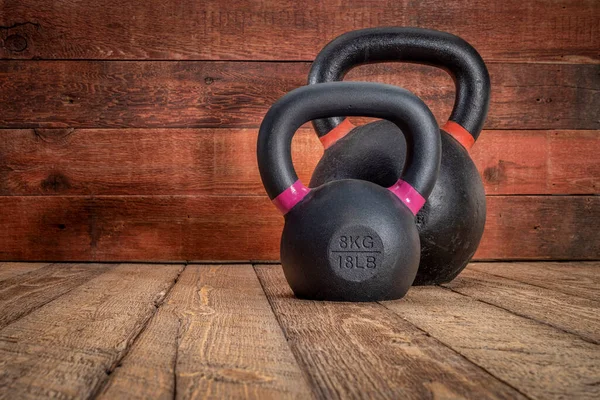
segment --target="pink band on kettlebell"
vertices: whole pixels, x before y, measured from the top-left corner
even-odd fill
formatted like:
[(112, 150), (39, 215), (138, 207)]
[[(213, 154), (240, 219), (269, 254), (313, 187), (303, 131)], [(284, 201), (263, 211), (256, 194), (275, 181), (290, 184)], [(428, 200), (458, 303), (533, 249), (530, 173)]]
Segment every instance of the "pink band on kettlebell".
[(395, 194), (410, 210), (415, 216), (427, 200), (419, 193), (408, 183), (400, 179), (396, 183), (387, 189)]
[(301, 181), (298, 180), (271, 201), (279, 210), (283, 215), (287, 214), (291, 209), (307, 195), (310, 191), (310, 189), (303, 185)]

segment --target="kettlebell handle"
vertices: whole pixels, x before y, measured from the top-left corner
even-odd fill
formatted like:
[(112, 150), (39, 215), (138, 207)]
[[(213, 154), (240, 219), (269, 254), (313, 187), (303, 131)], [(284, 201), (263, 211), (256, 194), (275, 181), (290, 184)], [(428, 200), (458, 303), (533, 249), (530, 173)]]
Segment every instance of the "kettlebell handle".
[(303, 124), (316, 118), (324, 118), (341, 115), (352, 116), (363, 116), (386, 119), (397, 125), (405, 136), (407, 144), (407, 152), (406, 165), (399, 181), (389, 189), (403, 201), (414, 214), (420, 209), (434, 187), (439, 169), (441, 157), (441, 141), (436, 120), (427, 106), (416, 96), (407, 90), (395, 86), (376, 83), (358, 82), (332, 82), (301, 87), (290, 92), (278, 100), (268, 111), (260, 127), (257, 148), (258, 163), (260, 174), (268, 196), (284, 215), (307, 195), (310, 190), (299, 181), (292, 162), (291, 151), (292, 139), (295, 133)]
[[(453, 78), (456, 90), (454, 107), (448, 122), (442, 128), (456, 138), (468, 149), (478, 137), (482, 129), (488, 111), (490, 95), (490, 79), (486, 66), (478, 52), (468, 43), (455, 35), (430, 29), (399, 27), (384, 27), (358, 30), (341, 35), (326, 45), (316, 58), (311, 68), (308, 80), (309, 84), (337, 81), (341, 81), (349, 70), (363, 64), (397, 61), (409, 62), (429, 65), (445, 69)], [(345, 117), (334, 117), (312, 121), (313, 125), (319, 137), (323, 137), (343, 122)]]

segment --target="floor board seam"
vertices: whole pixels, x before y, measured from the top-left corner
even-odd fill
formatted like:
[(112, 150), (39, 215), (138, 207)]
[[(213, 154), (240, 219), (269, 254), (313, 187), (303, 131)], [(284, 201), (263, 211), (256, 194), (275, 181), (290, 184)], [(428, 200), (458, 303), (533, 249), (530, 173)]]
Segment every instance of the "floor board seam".
[[(309, 372), (303, 367), (304, 365), (299, 358), (291, 344), (291, 340), (287, 334), (285, 329), (279, 316), (275, 309), (274, 305), (271, 299), (268, 295), (263, 282), (260, 278), (257, 271), (256, 267), (261, 264), (252, 264), (253, 269), (256, 277), (267, 300), (270, 308), (281, 331), (286, 341), (287, 346), (295, 360), (296, 364), (304, 377), (305, 381), (310, 389), (312, 394), (314, 398), (321, 398), (317, 390), (312, 383)], [(266, 265), (270, 268), (276, 268), (276, 266), (272, 264), (263, 264), (261, 265)]]
[[(10, 325), (29, 315), (43, 307), (55, 301), (94, 279), (103, 274), (115, 268), (119, 264), (110, 265), (106, 270), (99, 274), (94, 276), (90, 276), (90, 278), (85, 280), (79, 284), (71, 288), (57, 296), (45, 302), (34, 307), (30, 310), (19, 316), (7, 322), (3, 325), (0, 325), (0, 332)], [(49, 267), (57, 263), (53, 263), (47, 266), (41, 268)], [(29, 272), (35, 272), (31, 271)]]
[[(33, 270), (24, 272), (19, 274), (2, 279), (0, 279), (0, 285), (4, 282), (8, 280), (21, 277), (25, 275), (33, 273), (45, 268), (52, 266), (56, 264), (61, 264), (59, 263), (53, 262), (49, 262), (42, 266)], [(22, 263), (26, 264), (29, 262), (24, 262)], [(0, 264), (4, 263), (4, 261), (3, 260)]]
[[(173, 390), (172, 399), (175, 400), (177, 397), (178, 373), (178, 368), (179, 350), (181, 342), (182, 332), (182, 327), (183, 321), (181, 317), (173, 313), (177, 317), (178, 323), (177, 331), (177, 335), (175, 339), (175, 350), (173, 358), (173, 367), (172, 365), (173, 373)], [(183, 268), (180, 273), (177, 277), (171, 289), (174, 288), (179, 278), (191, 263), (187, 260)], [(168, 295), (164, 297), (166, 301)], [(171, 290), (169, 290), (170, 295)]]
[(181, 317), (177, 317), (178, 323), (177, 331), (177, 335), (175, 339), (175, 350), (173, 360), (173, 392), (172, 399), (175, 400), (177, 397), (178, 373), (178, 366), (179, 350), (181, 343), (181, 339), (183, 334), (182, 330), (182, 326), (183, 322)]
[(517, 312), (498, 305), (460, 292), (454, 289), (444, 286), (438, 286), (441, 288), (452, 292), (469, 298), (482, 303), (499, 309), (507, 312), (511, 314), (534, 322), (543, 325), (547, 326), (562, 332), (576, 337), (584, 341), (599, 346), (600, 342), (589, 338), (584, 337), (577, 333), (569, 331), (565, 329), (552, 324), (548, 322), (538, 320), (538, 319), (525, 315), (521, 314)]
[(479, 369), (490, 376), (498, 381), (514, 390), (526, 398), (530, 400), (534, 400), (533, 398), (523, 392), (512, 384), (497, 376), (490, 371), (484, 367), (480, 365), (455, 349), (451, 346), (432, 334), (421, 328), (392, 309), (379, 302), (376, 303), (383, 307), (397, 317), (401, 318), (420, 332), (429, 337), (444, 347), (448, 349), (460, 357), (465, 360), (470, 364)]
[(506, 279), (511, 281), (520, 283), (532, 286), (538, 288), (552, 291), (556, 291), (567, 296), (574, 297), (586, 300), (590, 300), (596, 302), (600, 302), (598, 299), (591, 298), (564, 292), (559, 289), (561, 288), (551, 288), (530, 282), (526, 282), (526, 281), (514, 278), (510, 278), (505, 276), (499, 275), (489, 272), (476, 269), (471, 270), (480, 273), (485, 274), (499, 278)]
[[(62, 263), (49, 263), (33, 270), (28, 271), (3, 279), (0, 280), (0, 292), (6, 289), (5, 286), (3, 289), (2, 285), (7, 281), (19, 279), (21, 280), (27, 276), (25, 275), (36, 275), (40, 270), (44, 269), (49, 268), (58, 264), (58, 266), (63, 265)], [(65, 263), (65, 265), (73, 264), (77, 264), (75, 263)], [(27, 265), (27, 262), (22, 263)]]
[(169, 296), (172, 290), (177, 283), (181, 275), (186, 268), (188, 264), (184, 264), (183, 267), (176, 276), (172, 283), (167, 289), (164, 296), (157, 302), (155, 302), (155, 309), (142, 324), (141, 328), (135, 335), (130, 344), (105, 372), (105, 378), (99, 382), (88, 398), (91, 399), (96, 399), (108, 384), (110, 381), (110, 377), (114, 371), (122, 362), (127, 356), (137, 341), (144, 332), (150, 323)]

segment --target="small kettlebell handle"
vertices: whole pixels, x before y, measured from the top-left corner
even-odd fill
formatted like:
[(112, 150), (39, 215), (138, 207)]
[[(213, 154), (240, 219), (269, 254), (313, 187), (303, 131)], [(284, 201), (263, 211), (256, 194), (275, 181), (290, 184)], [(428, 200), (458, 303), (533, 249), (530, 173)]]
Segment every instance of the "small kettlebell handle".
[[(466, 41), (452, 34), (429, 29), (400, 27), (384, 27), (358, 30), (341, 35), (325, 46), (316, 58), (311, 68), (308, 80), (309, 84), (337, 81), (341, 81), (349, 70), (363, 64), (397, 61), (411, 62), (439, 67), (449, 72), (455, 83), (456, 91), (454, 107), (448, 122), (442, 129), (453, 135), (464, 145), (470, 146), (478, 137), (483, 127), (490, 101), (490, 79), (486, 66), (478, 52)], [(323, 137), (344, 121), (344, 117), (334, 117), (312, 121), (313, 125), (319, 137)]]
[(399, 181), (389, 189), (395, 194), (416, 214), (433, 189), (438, 174), (441, 157), (441, 141), (436, 120), (427, 106), (416, 96), (407, 90), (395, 86), (376, 83), (358, 82), (332, 82), (301, 87), (290, 92), (274, 103), (267, 113), (260, 127), (257, 148), (258, 163), (260, 174), (268, 196), (284, 215), (308, 194), (309, 189), (299, 181), (292, 162), (291, 151), (292, 139), (297, 130), (305, 123), (314, 119), (343, 115), (348, 116), (363, 116), (386, 119), (397, 125), (405, 136), (407, 144), (407, 152), (406, 165)]

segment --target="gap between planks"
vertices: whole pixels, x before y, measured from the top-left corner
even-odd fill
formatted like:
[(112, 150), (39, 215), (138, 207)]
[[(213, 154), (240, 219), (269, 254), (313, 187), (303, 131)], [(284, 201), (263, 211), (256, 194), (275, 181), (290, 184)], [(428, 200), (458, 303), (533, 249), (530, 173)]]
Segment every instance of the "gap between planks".
[(212, 398), (228, 397), (275, 398), (302, 398), (311, 397), (311, 391), (286, 342), (256, 275), (250, 265), (193, 265), (189, 264), (181, 275), (179, 280), (122, 362), (120, 367), (112, 374), (108, 383), (99, 394), (100, 398), (107, 399), (119, 397), (187, 398), (201, 396)]
[[(425, 292), (419, 288), (411, 290), (407, 299), (399, 302), (379, 304), (371, 304), (355, 305), (344, 303), (319, 303), (302, 301), (285, 296), (276, 296), (287, 291), (288, 295), (290, 291), (282, 275), (280, 267), (255, 265), (254, 268), (247, 266), (246, 270), (251, 270), (251, 275), (255, 278), (245, 278), (239, 282), (254, 282), (253, 296), (257, 296), (262, 305), (259, 309), (262, 317), (266, 309), (275, 322), (276, 329), (269, 332), (276, 337), (281, 336), (288, 341), (279, 342), (279, 346), (283, 346), (294, 360), (291, 365), (291, 359), (287, 358), (287, 366), (293, 369), (296, 377), (304, 380), (307, 376), (313, 387), (314, 393), (317, 397), (335, 397), (342, 394), (349, 395), (356, 394), (356, 388), (339, 378), (349, 372), (360, 372), (352, 369), (371, 365), (376, 370), (381, 367), (383, 377), (390, 377), (389, 382), (384, 379), (384, 384), (373, 386), (372, 379), (376, 381), (379, 377), (366, 379), (364, 376), (352, 377), (356, 380), (355, 384), (364, 383), (366, 390), (370, 389), (376, 392), (387, 385), (398, 383), (393, 379), (398, 377), (386, 369), (394, 370), (393, 363), (387, 366), (385, 363), (372, 365), (368, 362), (376, 362), (381, 359), (389, 361), (399, 360), (398, 349), (393, 346), (389, 350), (385, 339), (389, 337), (391, 332), (392, 338), (396, 339), (395, 345), (401, 345), (401, 353), (418, 351), (422, 354), (415, 359), (403, 360), (418, 370), (422, 369), (435, 376), (441, 369), (443, 372), (449, 361), (454, 367), (448, 378), (447, 371), (442, 374), (441, 380), (433, 380), (433, 386), (426, 387), (434, 394), (443, 395), (453, 394), (457, 391), (466, 395), (479, 393), (479, 397), (496, 395), (500, 393), (507, 397), (517, 397), (521, 391), (529, 397), (557, 397), (555, 393), (536, 386), (532, 389), (523, 390), (524, 382), (520, 376), (500, 368), (498, 362), (490, 361), (489, 354), (502, 354), (508, 350), (510, 357), (506, 356), (504, 360), (514, 361), (515, 356), (519, 361), (532, 355), (510, 349), (494, 349), (492, 344), (492, 349), (482, 348), (471, 348), (456, 343), (457, 338), (447, 337), (448, 333), (439, 330), (439, 326), (433, 325), (433, 332), (422, 325), (432, 322), (423, 319), (423, 314), (426, 318), (438, 305), (434, 304), (426, 305), (422, 312), (415, 313), (414, 305), (408, 319), (401, 311), (413, 297), (425, 302), (430, 300), (430, 297), (441, 296), (445, 299), (455, 299), (459, 303), (468, 299), (465, 310), (473, 307), (481, 311), (481, 315), (489, 313), (502, 317), (498, 319), (509, 326), (513, 323), (513, 327), (525, 324), (530, 331), (541, 333), (544, 338), (555, 344), (560, 343), (566, 337), (570, 337), (575, 335), (554, 329), (529, 317), (522, 316), (495, 304), (489, 304), (479, 299), (471, 297), (465, 294), (459, 294), (446, 289), (436, 288), (425, 288)], [(265, 390), (264, 384), (268, 390), (275, 390), (278, 394), (282, 393), (291, 394), (285, 390), (286, 385), (275, 379), (275, 384), (268, 380), (265, 384), (265, 375), (261, 374), (247, 375), (247, 369), (235, 369), (221, 367), (216, 370), (208, 362), (205, 366), (205, 375), (190, 375), (183, 371), (177, 371), (174, 364), (169, 376), (173, 378), (173, 390), (169, 392), (167, 398), (171, 398), (179, 386), (185, 389), (182, 393), (195, 393), (199, 390), (205, 389), (217, 391), (227, 387), (227, 382), (223, 383), (229, 379), (229, 384), (233, 380), (233, 387), (243, 387), (255, 391)], [(180, 307), (181, 302), (177, 301), (171, 305), (167, 302), (173, 296), (175, 288), (182, 284), (178, 280), (176, 285), (173, 281), (159, 303), (155, 303), (155, 307), (142, 324), (138, 331), (130, 341), (126, 342), (126, 346), (107, 367), (106, 371), (109, 375), (103, 373), (99, 386), (95, 386), (93, 393), (110, 397), (106, 394), (112, 385), (113, 380), (127, 368), (132, 368), (127, 361), (141, 341), (148, 335), (148, 330), (160, 328), (159, 314), (164, 307), (172, 307), (171, 313)], [(294, 320), (293, 313), (306, 323), (310, 322), (311, 312), (321, 314), (320, 318), (327, 317), (327, 312), (333, 310), (346, 311), (348, 318), (335, 320), (342, 323), (330, 325), (328, 330), (326, 324), (319, 325), (319, 317), (309, 325), (308, 336), (299, 335), (302, 331)], [(215, 301), (219, 304), (227, 298), (227, 291), (234, 296), (240, 296), (240, 290), (244, 290), (245, 284), (234, 284), (235, 287), (224, 287), (225, 292), (215, 298), (210, 296), (216, 292), (209, 290), (204, 292), (205, 296), (200, 296), (200, 307), (211, 307), (211, 303), (206, 302)], [(456, 374), (457, 369), (470, 377), (476, 376), (475, 381), (489, 381), (492, 377), (490, 392), (474, 392), (474, 388), (462, 384), (459, 379), (460, 373)], [(222, 284), (227, 285), (222, 282), (224, 273), (222, 271), (234, 270), (243, 274), (243, 268), (238, 270), (236, 266), (230, 266), (223, 268), (216, 266), (206, 266), (194, 265), (195, 269), (206, 271), (213, 269), (221, 273), (212, 273), (211, 279), (221, 279)], [(565, 350), (568, 356), (581, 356), (583, 350), (587, 349), (589, 351), (591, 344), (572, 343)], [(225, 308), (229, 310), (229, 323), (235, 324), (238, 315), (245, 305), (244, 302), (238, 304), (234, 301)], [(570, 368), (574, 365), (568, 363), (559, 367), (566, 368), (566, 376), (572, 389), (574, 384), (581, 383), (583, 377), (572, 372)], [(331, 340), (326, 336), (331, 335), (343, 340), (334, 343), (328, 347), (318, 343), (311, 342), (319, 332), (325, 334), (324, 341)], [(187, 368), (195, 368), (202, 360), (190, 358), (190, 353), (184, 352), (184, 357), (188, 358)], [(363, 335), (366, 328), (374, 329), (375, 335), (379, 334), (379, 340), (371, 343), (368, 336)], [(182, 319), (178, 317), (178, 321), (176, 326), (177, 348), (181, 345), (181, 339)], [(355, 367), (344, 365), (345, 357), (335, 359), (335, 357), (345, 353), (348, 359), (359, 361)], [(594, 352), (588, 358), (581, 360), (583, 371), (594, 358)], [(426, 353), (432, 350), (443, 362), (431, 359)], [(418, 393), (419, 388), (399, 388), (397, 386), (391, 389), (401, 390), (399, 389), (409, 390), (409, 393)], [(355, 337), (362, 338), (365, 342), (354, 343), (350, 333), (356, 333)], [(213, 358), (213, 362), (220, 360), (220, 356), (231, 357), (231, 354), (227, 352), (219, 353), (217, 358)], [(196, 342), (187, 337), (187, 351), (195, 349), (189, 345)], [(274, 271), (279, 274), (274, 282), (265, 278), (273, 279), (268, 277)], [(392, 318), (392, 323), (388, 320), (390, 315), (389, 307), (394, 313), (398, 313), (398, 317)], [(304, 388), (298, 392), (310, 396), (311, 389)], [(330, 351), (334, 353), (333, 359), (323, 363)], [(308, 313), (303, 314), (296, 309), (309, 307)], [(358, 348), (358, 353), (367, 351), (368, 355), (356, 354), (348, 354), (351, 350), (356, 352)], [(575, 387), (575, 392), (585, 398), (586, 393), (576, 392), (581, 388)], [(349, 371), (339, 371), (339, 365), (349, 368)], [(456, 316), (457, 310), (451, 308), (446, 310)], [(469, 290), (468, 287), (458, 285), (459, 290)], [(207, 317), (214, 318), (212, 314), (201, 314), (201, 317)], [(210, 333), (210, 329), (206, 327), (204, 337)], [(330, 328), (335, 327), (343, 333), (335, 332)], [(205, 279), (201, 276), (207, 274), (203, 273), (198, 275), (198, 279)], [(556, 389), (554, 384), (550, 382), (550, 389)], [(377, 315), (383, 318), (374, 318), (370, 313)], [(467, 279), (472, 279), (468, 273), (464, 274)], [(279, 375), (285, 382), (285, 377), (290, 375)], [(181, 374), (183, 382), (178, 382), (178, 378)], [(511, 391), (511, 387), (518, 387), (517, 391)], [(234, 329), (233, 333), (246, 330)], [(176, 353), (174, 363), (180, 355)], [(126, 385), (124, 389), (130, 389), (131, 385)], [(179, 278), (183, 274), (182, 269), (178, 275)], [(184, 313), (183, 317), (188, 318), (189, 314)], [(543, 373), (535, 378), (545, 377)], [(495, 263), (496, 268), (503, 263)], [(418, 330), (420, 334), (415, 334), (413, 330)], [(350, 327), (344, 325), (351, 321)], [(392, 355), (385, 353), (386, 348)], [(556, 379), (561, 382), (560, 374)], [(487, 274), (477, 274), (477, 276), (484, 276)], [(456, 323), (450, 319), (449, 324)], [(540, 267), (545, 263), (537, 263)], [(117, 368), (121, 362), (123, 367)], [(422, 307), (418, 302), (415, 306)], [(441, 381), (441, 386), (435, 385)], [(591, 387), (589, 394), (595, 388)], [(507, 318), (507, 314), (514, 315)], [(344, 340), (351, 341), (344, 344)], [(594, 375), (590, 373), (590, 380)], [(218, 335), (212, 337), (219, 339)], [(428, 296), (427, 291), (432, 291)], [(274, 287), (273, 282), (278, 283)], [(441, 290), (446, 294), (440, 294)], [(245, 311), (244, 316), (249, 315)], [(367, 330), (366, 333), (374, 333)], [(207, 351), (211, 351), (212, 345)], [(549, 352), (546, 356), (552, 356)], [(342, 362), (342, 364), (336, 364), (336, 362)], [(296, 364), (296, 370), (292, 364)], [(488, 263), (477, 263), (484, 265)], [(425, 338), (431, 336), (430, 340)], [(593, 262), (588, 265), (595, 265)], [(248, 296), (241, 296), (242, 299)], [(402, 330), (397, 327), (404, 327)], [(398, 334), (403, 337), (398, 338)], [(483, 358), (480, 353), (484, 353)], [(423, 365), (428, 367), (423, 369)], [(506, 381), (506, 385), (501, 383)], [(206, 311), (206, 308), (200, 308)], [(532, 343), (536, 345), (537, 341)], [(497, 389), (496, 393), (493, 388)], [(281, 351), (282, 347), (278, 347)], [(271, 375), (267, 374), (267, 378)]]
[[(594, 379), (600, 379), (600, 375), (593, 372), (595, 363), (600, 359), (597, 345), (597, 334), (594, 328), (598, 323), (594, 311), (598, 309), (598, 302), (575, 298), (574, 303), (586, 303), (572, 311), (573, 317), (562, 318), (561, 314), (571, 305), (559, 292), (559, 300), (553, 310), (557, 315), (550, 314), (547, 321), (539, 318), (540, 309), (535, 307), (531, 312), (524, 311), (527, 298), (518, 299), (508, 306), (482, 298), (481, 293), (465, 293), (464, 287), (459, 285), (459, 291), (448, 288), (433, 287), (413, 288), (405, 300), (394, 302), (384, 302), (380, 304), (397, 314), (413, 327), (436, 339), (439, 343), (528, 397), (539, 398), (556, 398), (574, 393), (584, 398), (595, 396)], [(485, 340), (470, 348), (467, 341), (459, 335), (455, 337), (449, 336), (442, 331), (427, 328), (428, 321), (436, 326), (434, 313), (441, 305), (429, 304), (431, 309), (421, 309), (419, 314), (425, 314), (424, 318), (415, 317), (414, 306), (406, 316), (402, 309), (411, 309), (411, 298), (427, 304), (431, 297), (443, 298), (464, 306), (457, 308), (443, 304), (440, 312), (451, 314), (455, 317), (478, 322), (473, 328), (482, 330), (481, 336), (490, 338), (489, 350)], [(277, 295), (269, 292), (265, 287), (265, 276), (277, 274), (274, 267), (255, 266), (273, 309), (290, 342), (294, 341), (288, 331), (293, 322), (281, 316), (275, 304)], [(485, 313), (497, 316), (500, 326), (506, 330), (497, 337), (486, 331)], [(525, 297), (533, 295), (524, 283), (513, 290), (524, 290)], [(513, 363), (524, 364), (514, 371), (504, 369)], [(302, 364), (303, 349), (296, 349), (294, 353)], [(482, 317), (468, 314), (471, 307), (479, 311)], [(287, 286), (279, 269), (279, 284)], [(473, 274), (466, 270), (466, 280), (473, 280)], [(582, 329), (578, 330), (577, 318), (582, 320)], [(481, 285), (482, 293), (489, 289), (489, 285)], [(553, 372), (557, 373), (555, 380), (549, 379)], [(544, 348), (545, 340), (551, 344), (548, 349)], [(457, 282), (465, 281), (465, 277), (458, 277)], [(548, 295), (550, 291), (542, 289), (542, 294)], [(327, 302), (314, 307), (327, 307)], [(522, 328), (526, 337), (519, 337)], [(302, 300), (295, 300), (297, 306), (302, 304)], [(339, 304), (340, 308), (353, 306)], [(528, 354), (527, 346), (534, 350)], [(320, 393), (324, 398), (331, 394)], [(527, 333), (533, 333), (531, 338), (527, 338)], [(561, 360), (565, 354), (569, 360)], [(474, 275), (486, 277), (484, 273)], [(285, 313), (294, 312), (286, 308)], [(543, 338), (538, 341), (537, 334)], [(522, 352), (519, 346), (525, 346)], [(504, 295), (511, 295), (510, 290)], [(510, 341), (517, 341), (513, 346)], [(496, 354), (500, 354), (498, 362)]]
[[(90, 394), (89, 398), (97, 398), (99, 395), (109, 382), (110, 376), (121, 363), (124, 358), (128, 355), (131, 349), (139, 338), (146, 330), (149, 324), (153, 319), (162, 305), (166, 300), (177, 283), (181, 275), (185, 270), (188, 264), (186, 263), (180, 271), (176, 275), (171, 286), (166, 291), (164, 297), (160, 298), (155, 304), (155, 310), (142, 325), (141, 329), (139, 331), (131, 341), (127, 347), (120, 356), (106, 371), (106, 379), (97, 386), (94, 392)], [(176, 393), (174, 393), (172, 398), (176, 398)]]
[(272, 308), (298, 362), (307, 373), (318, 398), (398, 398), (451, 397), (482, 398), (525, 398), (520, 391), (510, 386), (409, 322), (400, 318), (379, 303), (360, 303), (318, 302), (296, 299), (285, 281), (280, 267), (255, 265), (255, 269)]
[[(58, 264), (54, 263), (23, 263), (23, 268), (15, 268), (20, 263), (0, 263), (0, 316), (0, 329), (19, 319), (24, 317), (47, 304), (68, 293), (99, 275), (114, 268), (114, 264), (95, 264), (83, 266), (77, 263)], [(11, 276), (10, 272), (16, 272)]]
[[(537, 287), (556, 291), (573, 296), (586, 298), (591, 300), (600, 301), (600, 261), (557, 261), (547, 262), (526, 260), (518, 263), (510, 262), (475, 262), (470, 264), (470, 269)], [(539, 273), (540, 266), (544, 269), (544, 274)]]
[(24, 274), (28, 272), (36, 270), (52, 264), (54, 263), (40, 262), (14, 262), (8, 261), (6, 262), (0, 262), (0, 282), (9, 278)]
[(9, 393), (18, 393), (22, 398), (50, 397), (89, 397), (106, 379), (130, 347), (131, 343), (156, 310), (156, 306), (164, 297), (182, 268), (176, 265), (153, 266), (145, 270), (144, 265), (115, 265), (79, 287), (13, 322), (0, 330), (0, 382), (0, 398)]
[[(173, 392), (178, 397), (237, 395), (262, 397), (276, 394), (280, 397), (307, 397), (313, 394), (317, 397), (359, 397), (362, 392), (391, 397), (390, 393), (403, 394), (413, 398), (426, 394), (454, 394), (454, 390), (465, 395), (476, 394), (499, 398), (519, 397), (519, 392), (510, 388), (457, 354), (450, 356), (450, 366), (446, 361), (436, 362), (431, 355), (419, 358), (412, 363), (422, 374), (407, 388), (403, 387), (403, 380), (385, 373), (388, 366), (380, 363), (379, 370), (385, 376), (379, 379), (375, 387), (368, 385), (371, 377), (339, 386), (316, 379), (314, 369), (294, 350), (293, 341), (286, 332), (287, 326), (282, 322), (263, 279), (251, 266), (211, 266), (193, 265), (184, 272), (177, 284), (130, 349), (122, 364), (111, 377), (100, 393), (100, 398), (111, 398), (121, 395), (144, 397), (150, 393), (159, 398), (168, 398)], [(252, 320), (252, 307), (247, 306), (259, 301), (260, 321), (264, 325), (272, 318), (271, 329), (267, 339), (275, 349), (266, 353), (278, 354), (283, 346), (286, 350), (278, 359), (289, 353), (285, 370), (289, 369), (291, 360), (296, 379), (311, 381), (312, 389), (302, 385), (292, 387), (299, 392), (291, 391), (285, 375), (280, 376), (281, 360), (274, 364), (267, 359), (259, 363), (260, 367), (253, 366), (253, 359), (266, 357), (263, 353), (252, 353), (257, 351), (241, 346), (241, 355), (222, 352), (229, 347), (240, 347), (235, 343), (231, 343), (227, 332), (214, 336), (215, 330), (230, 330), (240, 324), (238, 316), (228, 316), (232, 311), (245, 313), (241, 320)], [(417, 334), (418, 341), (425, 340), (426, 348), (433, 347), (435, 354), (454, 351), (421, 334)], [(477, 389), (474, 385), (462, 383), (461, 373), (482, 380), (491, 391)], [(321, 377), (345, 368), (352, 374), (357, 367), (342, 363), (343, 367), (332, 364), (320, 371)], [(161, 353), (157, 359), (154, 350), (172, 346), (172, 342), (168, 337), (176, 335), (175, 348), (168, 350), (169, 358)], [(443, 383), (434, 382), (419, 388), (423, 379), (430, 381), (430, 369)], [(369, 308), (391, 317), (391, 313), (380, 305), (370, 303)], [(374, 361), (373, 351), (380, 345), (376, 339), (367, 351)], [(400, 341), (411, 347), (414, 333)], [(160, 371), (153, 373), (154, 381), (148, 381), (149, 370), (156, 370)], [(322, 309), (327, 303), (314, 303), (315, 309)], [(254, 294), (247, 293), (240, 297), (240, 290), (250, 289)], [(349, 353), (355, 350), (350, 346), (341, 346)], [(216, 358), (210, 353), (213, 348), (219, 349)], [(332, 327), (325, 325), (324, 333), (328, 335)], [(340, 307), (364, 307), (341, 303)], [(359, 368), (368, 368), (367, 364), (359, 363)], [(211, 344), (210, 349), (204, 349), (207, 342)], [(167, 336), (167, 346), (161, 339)], [(261, 349), (264, 345), (251, 343)], [(237, 304), (243, 297), (246, 303)], [(180, 353), (182, 346), (188, 350)], [(381, 329), (376, 328), (376, 333), (382, 333)], [(233, 330), (233, 337), (240, 331)], [(193, 343), (201, 343), (193, 347), (189, 347)]]
[[(535, 398), (556, 398), (567, 397), (594, 398), (600, 394), (595, 382), (600, 381), (600, 376), (594, 366), (600, 361), (597, 332), (599, 303), (594, 299), (581, 298), (529, 285), (525, 283), (487, 274), (471, 267), (480, 264), (498, 267), (509, 264), (518, 269), (520, 263), (474, 263), (452, 282), (438, 287), (418, 287), (412, 289), (404, 300), (399, 302), (383, 302), (384, 305), (465, 357), (511, 385), (519, 388), (528, 396)], [(543, 271), (544, 263), (535, 263), (539, 274)], [(591, 266), (597, 263), (586, 263)]]
[[(472, 298), (488, 305), (502, 309), (517, 315), (577, 336), (581, 339), (597, 345), (600, 344), (600, 333), (597, 328), (600, 324), (600, 305), (599, 298), (592, 299), (571, 294), (566, 294), (558, 290), (552, 290), (516, 280), (498, 276), (476, 269), (468, 268), (452, 282), (441, 285), (444, 289)], [(539, 268), (544, 268), (542, 263)]]

